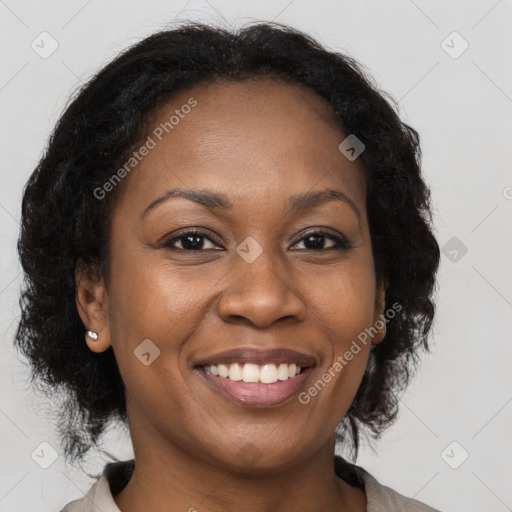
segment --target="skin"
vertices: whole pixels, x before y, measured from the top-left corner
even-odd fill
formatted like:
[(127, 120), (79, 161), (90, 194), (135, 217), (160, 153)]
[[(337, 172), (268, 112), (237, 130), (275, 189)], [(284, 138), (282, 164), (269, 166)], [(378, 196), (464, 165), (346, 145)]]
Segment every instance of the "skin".
[[(267, 78), (241, 83), (219, 82), (194, 86), (157, 111), (148, 126), (157, 127), (193, 96), (198, 103), (122, 182), (122, 193), (113, 213), (109, 281), (77, 275), (77, 307), (85, 327), (99, 333), (99, 340), (84, 339), (93, 352), (102, 352), (112, 345), (126, 389), (129, 424), (137, 466), (130, 482), (114, 499), (121, 512), (182, 510), (215, 511), (365, 511), (365, 491), (345, 483), (333, 471), (334, 431), (353, 401), (368, 361), (370, 342), (305, 406), (295, 396), (275, 407), (250, 407), (235, 403), (209, 386), (191, 366), (200, 358), (238, 347), (295, 349), (314, 356), (319, 363), (302, 388), (307, 390), (343, 355), (360, 333), (375, 323), (384, 312), (385, 288), (376, 282), (365, 203), (366, 193), (360, 161), (349, 161), (337, 148), (346, 136), (334, 123), (330, 105), (308, 88)], [(147, 206), (164, 192), (175, 187), (216, 190), (228, 196), (233, 208), (215, 211), (183, 198), (168, 199), (140, 218)], [(350, 198), (360, 212), (360, 219), (348, 203), (333, 200), (298, 214), (286, 208), (290, 195), (325, 189), (337, 189)], [(184, 249), (184, 238), (173, 241), (174, 248), (161, 246), (192, 226), (206, 232), (199, 250)], [(336, 244), (328, 236), (307, 246), (304, 236), (322, 226), (335, 236), (344, 236), (355, 248), (327, 250)], [(146, 367), (132, 352), (147, 338), (159, 348), (160, 356)], [(250, 264), (236, 253), (236, 247), (250, 235), (264, 251)], [(252, 465), (243, 454), (248, 448), (258, 455)], [(370, 343), (379, 344), (386, 331), (377, 333)]]

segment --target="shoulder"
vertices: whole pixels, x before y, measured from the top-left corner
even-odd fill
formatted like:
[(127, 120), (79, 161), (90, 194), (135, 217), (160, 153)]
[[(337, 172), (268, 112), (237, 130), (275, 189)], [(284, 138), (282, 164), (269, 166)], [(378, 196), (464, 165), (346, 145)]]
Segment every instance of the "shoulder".
[(370, 474), (362, 468), (358, 468), (364, 483), (367, 499), (367, 512), (389, 512), (399, 510), (403, 512), (440, 512), (440, 511), (411, 498), (408, 498), (388, 487), (381, 484)]
[(120, 512), (113, 500), (106, 475), (102, 474), (100, 478), (95, 482), (84, 497), (73, 501), (67, 504), (60, 512), (89, 512), (101, 510), (103, 512)]
[(96, 480), (90, 489), (84, 497), (73, 501), (67, 504), (60, 512), (97, 512), (99, 509), (102, 512), (120, 512), (113, 498), (128, 482), (134, 469), (134, 459), (131, 460), (108, 463), (100, 477)]
[(335, 471), (337, 475), (351, 485), (357, 487), (364, 488), (367, 499), (367, 512), (440, 512), (440, 511), (418, 501), (404, 496), (390, 488), (381, 484), (367, 471), (361, 467), (350, 463), (340, 456), (335, 454)]

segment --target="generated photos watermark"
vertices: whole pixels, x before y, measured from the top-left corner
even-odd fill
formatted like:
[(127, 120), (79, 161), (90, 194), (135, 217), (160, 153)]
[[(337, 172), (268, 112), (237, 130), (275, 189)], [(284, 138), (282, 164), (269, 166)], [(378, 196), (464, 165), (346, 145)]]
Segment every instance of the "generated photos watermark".
[(199, 102), (191, 96), (179, 109), (175, 109), (174, 114), (166, 121), (159, 124), (152, 132), (138, 150), (133, 152), (131, 157), (100, 187), (95, 188), (93, 194), (99, 200), (105, 199), (107, 193), (113, 190), (127, 174), (129, 174), (163, 139), (165, 135), (170, 133), (192, 110)]
[(370, 337), (374, 336), (385, 327), (386, 323), (395, 317), (396, 313), (402, 309), (402, 305), (396, 302), (383, 314), (381, 319), (377, 320), (374, 325), (366, 329), (357, 336), (357, 340), (353, 340), (349, 349), (337, 357), (333, 365), (315, 382), (305, 391), (301, 392), (298, 397), (298, 401), (305, 406), (310, 402), (312, 397), (316, 396), (353, 358), (356, 355), (362, 350), (362, 346), (366, 346)]

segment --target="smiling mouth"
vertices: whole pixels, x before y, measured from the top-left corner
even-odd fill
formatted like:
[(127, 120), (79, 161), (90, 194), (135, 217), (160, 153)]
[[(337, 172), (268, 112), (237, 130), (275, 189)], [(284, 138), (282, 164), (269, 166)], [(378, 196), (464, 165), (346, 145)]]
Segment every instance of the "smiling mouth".
[(274, 407), (288, 401), (298, 394), (305, 385), (306, 380), (312, 373), (314, 367), (301, 367), (294, 364), (282, 363), (278, 364), (272, 363), (260, 365), (249, 363), (242, 364), (232, 363), (233, 364), (203, 365), (194, 367), (210, 387), (232, 401), (240, 405), (265, 408)]

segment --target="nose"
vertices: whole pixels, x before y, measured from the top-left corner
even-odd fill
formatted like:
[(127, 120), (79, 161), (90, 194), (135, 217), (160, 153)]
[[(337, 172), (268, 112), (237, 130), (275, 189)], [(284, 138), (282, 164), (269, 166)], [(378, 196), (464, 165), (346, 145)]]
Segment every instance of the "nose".
[(278, 265), (277, 260), (270, 255), (266, 256), (264, 251), (254, 262), (248, 263), (241, 258), (234, 265), (231, 272), (225, 278), (228, 284), (222, 293), (218, 305), (219, 316), (228, 323), (247, 322), (260, 329), (267, 328), (280, 321), (301, 322), (306, 316), (306, 305), (296, 293), (296, 286), (290, 283), (291, 273), (286, 270), (283, 265)]

